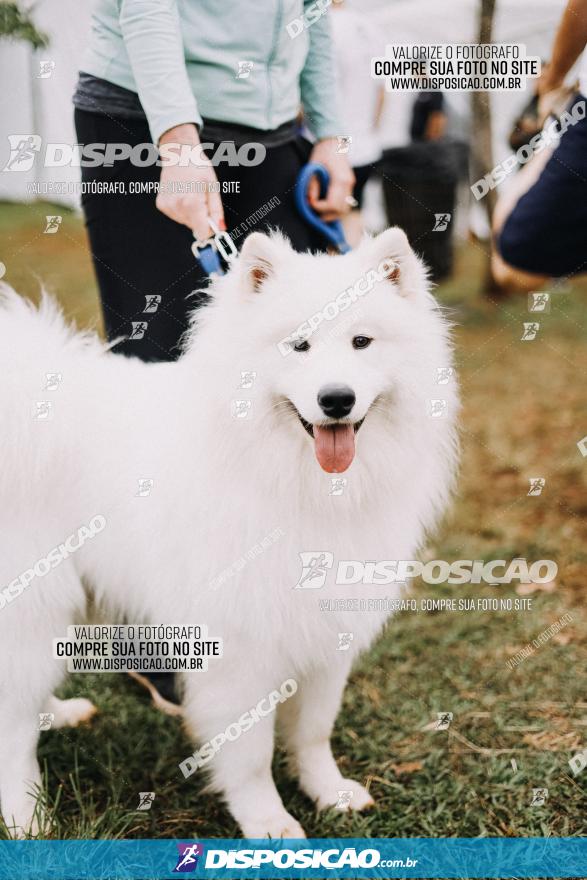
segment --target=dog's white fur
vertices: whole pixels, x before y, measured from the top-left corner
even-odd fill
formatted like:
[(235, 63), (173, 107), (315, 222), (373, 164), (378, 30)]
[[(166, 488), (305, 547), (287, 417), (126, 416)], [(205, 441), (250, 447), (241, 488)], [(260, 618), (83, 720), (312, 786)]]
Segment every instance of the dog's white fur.
[[(388, 588), (336, 586), (331, 572), (323, 590), (292, 589), (300, 577), (300, 551), (331, 551), (336, 559), (413, 559), (427, 531), (435, 526), (450, 493), (456, 462), (455, 416), (458, 404), (454, 381), (438, 388), (437, 369), (452, 364), (447, 324), (427, 288), (424, 270), (399, 229), (391, 229), (343, 257), (294, 253), (283, 238), (252, 234), (232, 271), (214, 283), (212, 303), (201, 310), (178, 363), (149, 364), (110, 353), (94, 335), (74, 332), (49, 298), (37, 309), (5, 288), (0, 309), (0, 536), (0, 590), (98, 513), (107, 518), (103, 532), (0, 610), (0, 806), (6, 823), (20, 833), (31, 827), (35, 786), (41, 783), (36, 754), (39, 711), (54, 711), (56, 725), (74, 723), (92, 713), (88, 701), (59, 701), (51, 695), (64, 676), (63, 663), (52, 659), (52, 640), (85, 611), (87, 584), (115, 621), (202, 624), (224, 641), (224, 656), (185, 678), (184, 712), (194, 742), (210, 740), (284, 681), (295, 678), (299, 691), (279, 708), (278, 720), (303, 790), (321, 807), (336, 804), (339, 790), (353, 790), (352, 809), (372, 803), (366, 789), (341, 775), (328, 744), (352, 661), (371, 644), (386, 620), (385, 612), (321, 612), (318, 599), (394, 595)], [(234, 742), (227, 742), (212, 762), (212, 779), (246, 836), (303, 836), (302, 828), (284, 807), (271, 776), (275, 717), (270, 715)], [(329, 496), (330, 478), (316, 462), (312, 443), (287, 399), (309, 423), (326, 422), (317, 402), (317, 390), (331, 382), (350, 384), (358, 397), (349, 420), (366, 419), (357, 435), (357, 451), (343, 496)], [(397, 261), (400, 276), (382, 280), (353, 307), (321, 325), (310, 340), (315, 353), (281, 355), (276, 343), (387, 257)], [(209, 588), (213, 579), (276, 528), (284, 535), (217, 589)], [(51, 398), (54, 416), (45, 422), (33, 419), (35, 401)], [(230, 401), (250, 397), (252, 404), (248, 419), (234, 419)], [(445, 418), (429, 418), (429, 400), (444, 397), (448, 406)], [(63, 374), (57, 391), (43, 392), (46, 372)], [(242, 370), (258, 372), (250, 391), (238, 389)], [(349, 651), (337, 651), (339, 631), (355, 634)], [(356, 334), (374, 338), (369, 348), (355, 351), (350, 342)], [(139, 478), (154, 480), (150, 497), (136, 497)], [(169, 773), (177, 773), (177, 756), (169, 756)]]

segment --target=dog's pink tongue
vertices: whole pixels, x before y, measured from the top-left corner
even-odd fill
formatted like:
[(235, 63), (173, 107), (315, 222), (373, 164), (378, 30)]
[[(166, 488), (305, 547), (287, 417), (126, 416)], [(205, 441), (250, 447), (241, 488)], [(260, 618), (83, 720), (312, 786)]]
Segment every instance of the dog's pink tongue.
[(314, 425), (313, 429), (315, 442), (315, 454), (320, 465), (327, 473), (342, 473), (349, 467), (353, 460), (355, 453), (355, 433), (352, 425), (343, 424), (324, 427)]

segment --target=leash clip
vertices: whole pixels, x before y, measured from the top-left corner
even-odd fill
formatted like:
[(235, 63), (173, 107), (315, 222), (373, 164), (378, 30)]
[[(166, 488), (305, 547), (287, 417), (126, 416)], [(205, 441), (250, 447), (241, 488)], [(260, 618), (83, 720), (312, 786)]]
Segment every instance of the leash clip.
[(210, 218), (208, 218), (208, 222), (214, 233), (213, 238), (216, 248), (226, 262), (229, 264), (237, 257), (238, 253), (233, 241), (227, 231), (220, 231), (214, 221)]
[(208, 216), (208, 222), (213, 234), (203, 241), (194, 236), (195, 240), (191, 247), (192, 252), (206, 274), (210, 276), (225, 274), (220, 261), (219, 254), (229, 265), (236, 257), (238, 252), (228, 232), (220, 230), (214, 221)]

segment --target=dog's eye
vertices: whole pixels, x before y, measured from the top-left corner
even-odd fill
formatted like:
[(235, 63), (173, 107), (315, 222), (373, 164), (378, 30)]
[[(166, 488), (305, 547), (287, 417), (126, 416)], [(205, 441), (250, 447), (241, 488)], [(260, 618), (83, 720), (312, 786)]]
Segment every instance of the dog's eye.
[(369, 337), (359, 335), (354, 337), (352, 341), (353, 348), (358, 349), (363, 349), (369, 346), (373, 340)]
[(310, 345), (308, 340), (298, 340), (293, 346), (293, 350), (297, 352), (305, 352), (310, 349)]

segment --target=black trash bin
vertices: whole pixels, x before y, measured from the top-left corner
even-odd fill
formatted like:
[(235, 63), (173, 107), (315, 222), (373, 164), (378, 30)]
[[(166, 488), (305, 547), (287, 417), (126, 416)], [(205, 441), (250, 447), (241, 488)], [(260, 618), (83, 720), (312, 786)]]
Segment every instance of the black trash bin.
[(389, 224), (400, 226), (406, 233), (414, 250), (423, 257), (430, 270), (433, 281), (438, 282), (447, 277), (452, 271), (453, 257), (452, 235), (457, 185), (460, 177), (466, 175), (468, 158), (466, 144), (448, 139), (414, 143), (405, 147), (388, 149), (384, 153), (380, 164), (386, 213)]

